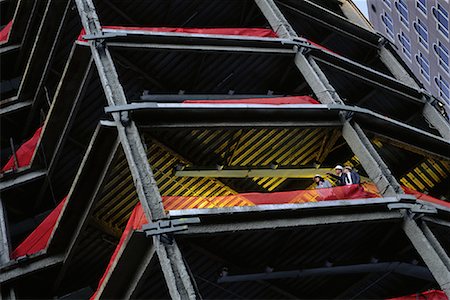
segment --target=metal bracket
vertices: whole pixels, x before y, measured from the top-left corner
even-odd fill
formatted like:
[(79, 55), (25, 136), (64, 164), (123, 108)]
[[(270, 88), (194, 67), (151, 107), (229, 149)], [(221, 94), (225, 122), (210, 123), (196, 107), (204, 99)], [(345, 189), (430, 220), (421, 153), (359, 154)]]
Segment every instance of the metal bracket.
[(419, 204), (399, 203), (391, 203), (393, 204), (388, 204), (388, 208), (391, 210), (398, 209), (404, 209), (408, 210), (409, 213), (414, 214), (437, 214), (437, 211), (438, 212), (436, 208), (425, 204)]
[(125, 33), (103, 33), (103, 32), (100, 34), (87, 34), (82, 37), (85, 40), (103, 40), (118, 37), (124, 37), (128, 35)]
[(152, 236), (170, 234), (175, 232), (184, 231), (188, 229), (188, 224), (196, 224), (200, 223), (200, 219), (196, 217), (191, 218), (185, 218), (170, 220), (161, 220), (142, 225), (142, 230), (146, 233), (146, 237), (150, 237)]

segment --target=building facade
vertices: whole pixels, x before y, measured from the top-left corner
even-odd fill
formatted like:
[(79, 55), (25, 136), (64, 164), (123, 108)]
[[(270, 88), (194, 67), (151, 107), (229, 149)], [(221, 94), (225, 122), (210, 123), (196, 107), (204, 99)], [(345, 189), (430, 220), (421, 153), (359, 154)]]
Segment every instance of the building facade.
[[(1, 299), (389, 299), (411, 295), (415, 298), (450, 296), (450, 125), (433, 98), (420, 87), (417, 79), (399, 59), (394, 49), (369, 24), (349, 0), (6, 0), (1, 2), (0, 60), (1, 65), (0, 278)], [(355, 173), (335, 178), (329, 172), (338, 174), (343, 166)], [(319, 188), (320, 178), (333, 182), (333, 187)]]
[(445, 103), (447, 112), (450, 111), (450, 72), (449, 57), (450, 53), (449, 26), (450, 5), (448, 0), (368, 0), (369, 18), (375, 29), (384, 35), (391, 43), (395, 44), (397, 51), (403, 60), (419, 79), (425, 89)]

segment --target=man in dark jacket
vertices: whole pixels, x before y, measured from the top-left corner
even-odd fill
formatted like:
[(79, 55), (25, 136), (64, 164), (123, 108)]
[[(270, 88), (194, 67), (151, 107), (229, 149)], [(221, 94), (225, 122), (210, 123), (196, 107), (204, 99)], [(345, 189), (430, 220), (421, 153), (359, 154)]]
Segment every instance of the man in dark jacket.
[(358, 173), (354, 171), (353, 170), (351, 166), (346, 165), (343, 171), (345, 185), (356, 184), (360, 184), (360, 177)]
[(337, 180), (336, 184), (339, 186), (341, 186), (346, 185), (345, 176), (345, 175), (343, 172), (344, 168), (340, 165), (337, 165), (334, 170), (336, 174), (330, 173), (332, 172), (327, 172), (327, 174), (331, 176), (333, 178)]

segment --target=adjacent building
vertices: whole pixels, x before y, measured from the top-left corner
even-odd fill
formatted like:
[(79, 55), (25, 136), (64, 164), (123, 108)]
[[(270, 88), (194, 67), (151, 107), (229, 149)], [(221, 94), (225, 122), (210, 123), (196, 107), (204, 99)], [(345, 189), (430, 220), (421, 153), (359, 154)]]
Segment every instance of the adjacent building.
[(448, 0), (368, 0), (369, 17), (375, 29), (383, 34), (397, 47), (397, 51), (403, 60), (414, 73), (423, 85), (425, 89), (445, 103), (448, 113), (450, 106), (450, 74), (449, 57), (450, 53), (449, 26), (450, 5)]

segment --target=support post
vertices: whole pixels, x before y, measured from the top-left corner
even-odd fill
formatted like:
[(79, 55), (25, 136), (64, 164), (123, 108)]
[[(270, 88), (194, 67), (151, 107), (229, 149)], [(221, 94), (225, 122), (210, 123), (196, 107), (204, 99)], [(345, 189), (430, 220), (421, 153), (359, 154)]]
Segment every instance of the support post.
[(403, 229), (417, 251), (431, 272), (437, 282), (446, 295), (450, 298), (450, 271), (443, 260), (438, 252), (427, 237), (425, 233), (421, 229), (413, 218), (414, 215), (410, 215), (405, 212), (405, 216), (403, 225)]
[(420, 89), (420, 88), (416, 81), (411, 77), (407, 71), (403, 66), (395, 57), (391, 51), (387, 49), (386, 45), (382, 44), (380, 47), (379, 52), (380, 59), (393, 75), (397, 79), (403, 83), (408, 86), (416, 89)]
[(277, 34), (280, 38), (284, 38), (293, 39), (298, 38), (298, 36), (294, 29), (292, 28), (273, 0), (255, 0), (255, 2), (269, 23), (272, 28)]
[(443, 137), (449, 140), (450, 140), (450, 123), (439, 112), (430, 102), (427, 102), (424, 107), (423, 110), (423, 114), (426, 119), (441, 135)]
[[(343, 136), (355, 155), (360, 159), (361, 163), (371, 179), (377, 186), (383, 196), (394, 196), (398, 194), (403, 194), (401, 187), (391, 173), (389, 169), (377, 152), (372, 144), (358, 124), (352, 123), (346, 119), (345, 115), (342, 115), (343, 129)], [(300, 52), (296, 56), (295, 61), (296, 65), (305, 78), (320, 102), (326, 104), (345, 104), (339, 96), (322, 71), (312, 57), (308, 57), (304, 54)]]
[(383, 196), (394, 196), (397, 194), (403, 194), (402, 188), (392, 174), (387, 166), (379, 155), (374, 147), (358, 124), (354, 123), (353, 124), (349, 121), (344, 121), (343, 130), (342, 134), (347, 143), (359, 159), (365, 170)]
[[(128, 114), (116, 113), (112, 115), (118, 130), (120, 140), (134, 181), (138, 196), (148, 221), (153, 221), (166, 218), (161, 196), (148, 161), (147, 156), (136, 125), (133, 120), (129, 119)], [(161, 241), (160, 237), (154, 238), (154, 243), (158, 256), (171, 297), (175, 299), (195, 299), (196, 295), (189, 275), (175, 240), (171, 244)], [(89, 41), (92, 53), (109, 106), (128, 104), (123, 88), (119, 81), (117, 72), (105, 41)], [(92, 0), (75, 0), (83, 26), (87, 34), (96, 35), (102, 35), (102, 30)]]
[(301, 52), (297, 52), (295, 59), (295, 63), (297, 67), (300, 71), (320, 102), (324, 104), (334, 104), (332, 103), (344, 104), (337, 94), (337, 93), (329, 82), (325, 75), (317, 64), (312, 58), (307, 56)]

